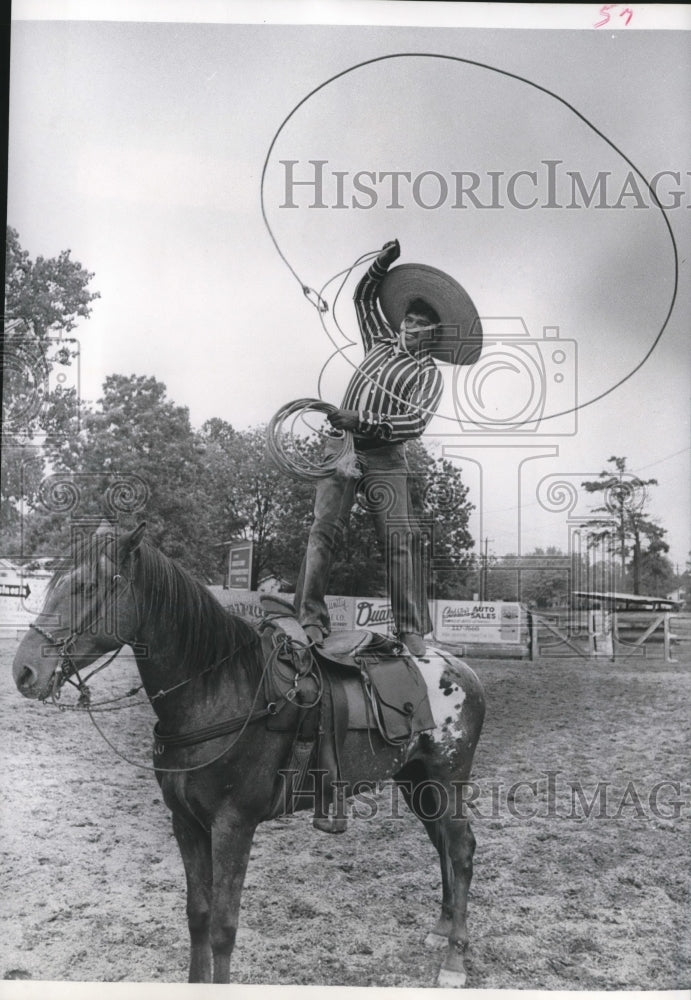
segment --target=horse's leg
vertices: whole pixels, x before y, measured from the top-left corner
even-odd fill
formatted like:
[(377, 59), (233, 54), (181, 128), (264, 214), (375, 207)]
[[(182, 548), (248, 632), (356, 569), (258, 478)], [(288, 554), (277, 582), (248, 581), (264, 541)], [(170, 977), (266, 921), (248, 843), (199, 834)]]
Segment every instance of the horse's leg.
[[(447, 948), (453, 920), (454, 880), (453, 868), (448, 850), (445, 828), (439, 819), (425, 819), (421, 812), (434, 815), (435, 807), (433, 802), (420, 802), (421, 809), (416, 809), (411, 792), (414, 780), (421, 781), (426, 777), (422, 767), (408, 768), (408, 775), (415, 775), (412, 782), (408, 776), (408, 782), (400, 785), (407, 805), (421, 821), (439, 856), (442, 884), (442, 901), (440, 918), (425, 939), (425, 946), (436, 949)], [(423, 793), (423, 798), (430, 798)]]
[(439, 855), (442, 879), (442, 908), (440, 918), (425, 942), (428, 946), (447, 949), (438, 978), (439, 987), (461, 987), (465, 985), (466, 976), (463, 958), (468, 942), (466, 919), (468, 893), (472, 877), (475, 840), (468, 820), (454, 814), (450, 787), (446, 787), (445, 802), (440, 803), (431, 784), (425, 785), (426, 772), (418, 763), (406, 771), (410, 784), (401, 786), (407, 803), (413, 812), (422, 822)]
[(428, 948), (437, 949), (446, 948), (451, 931), (453, 918), (453, 901), (454, 897), (453, 868), (449, 855), (445, 832), (439, 821), (429, 822), (425, 820), (424, 825), (429, 837), (438, 852), (440, 864), (442, 883), (442, 897), (441, 912), (438, 920), (434, 927), (428, 934), (425, 940), (425, 944)]
[(220, 812), (214, 820), (212, 833), (213, 886), (210, 935), (213, 954), (213, 983), (226, 984), (230, 982), (230, 960), (236, 937), (241, 897), (252, 842), (257, 823), (251, 823), (228, 809)]
[(446, 852), (453, 869), (453, 888), (452, 919), (447, 949), (438, 978), (438, 986), (443, 987), (461, 987), (465, 985), (466, 979), (464, 956), (468, 943), (468, 935), (466, 921), (468, 894), (473, 872), (473, 858), (475, 847), (475, 838), (468, 820), (448, 815), (440, 821), (445, 829)]
[(209, 935), (212, 885), (211, 844), (210, 835), (200, 826), (173, 814), (173, 829), (181, 854), (185, 869), (187, 886), (187, 916), (191, 947), (188, 982), (193, 983), (211, 982), (212, 970), (212, 956)]

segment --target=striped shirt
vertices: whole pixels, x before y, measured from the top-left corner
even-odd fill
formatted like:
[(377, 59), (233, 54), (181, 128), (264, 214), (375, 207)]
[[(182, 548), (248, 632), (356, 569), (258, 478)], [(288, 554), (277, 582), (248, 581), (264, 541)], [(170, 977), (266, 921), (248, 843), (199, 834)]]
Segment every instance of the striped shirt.
[(377, 292), (387, 269), (375, 261), (358, 285), (354, 296), (356, 312), (365, 349), (365, 358), (353, 375), (346, 390), (341, 408), (358, 411), (360, 420), (355, 436), (368, 443), (400, 442), (420, 436), (438, 407), (443, 389), (442, 376), (432, 357), (424, 351), (414, 355), (400, 346), (398, 337), (383, 318), (377, 306)]

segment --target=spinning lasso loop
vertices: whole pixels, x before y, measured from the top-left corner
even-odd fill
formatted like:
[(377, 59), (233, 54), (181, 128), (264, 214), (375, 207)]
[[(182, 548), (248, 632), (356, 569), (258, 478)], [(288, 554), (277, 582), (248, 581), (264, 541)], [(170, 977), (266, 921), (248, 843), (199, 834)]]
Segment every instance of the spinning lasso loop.
[(358, 477), (360, 472), (355, 456), (353, 433), (344, 430), (340, 436), (328, 437), (334, 443), (335, 451), (331, 456), (317, 462), (294, 447), (290, 449), (286, 447), (286, 438), (294, 440), (293, 430), (286, 432), (284, 423), (293, 417), (293, 423), (308, 411), (314, 411), (326, 414), (334, 413), (338, 408), (331, 404), (315, 399), (304, 398), (293, 401), (280, 408), (270, 422), (267, 433), (267, 449), (270, 457), (278, 468), (295, 479), (306, 482), (311, 482), (328, 476), (338, 471), (347, 476)]
[[(365, 67), (389, 60), (423, 58), (454, 62), (486, 70), (527, 85), (559, 102), (575, 115), (626, 162), (643, 182), (662, 216), (670, 238), (674, 260), (674, 278), (670, 303), (661, 327), (648, 351), (635, 367), (612, 386), (592, 398), (577, 405), (576, 409), (582, 409), (598, 401), (621, 386), (642, 368), (654, 351), (668, 325), (678, 295), (679, 269), (679, 259), (677, 245), (668, 215), (658, 198), (655, 189), (631, 160), (583, 114), (567, 101), (552, 91), (518, 74), (474, 60), (442, 53), (415, 52), (389, 54), (368, 59), (351, 66), (330, 77), (315, 87), (296, 104), (281, 122), (272, 139), (263, 165), (260, 187), (260, 198), (262, 218), (271, 239), (279, 255), (300, 286), (307, 299), (322, 314), (328, 311), (328, 304), (322, 296), (303, 281), (292, 266), (279, 246), (267, 217), (264, 196), (265, 181), (270, 159), (277, 141), (284, 128), (297, 111), (317, 93), (337, 80)], [(561, 412), (549, 416), (562, 416)]]

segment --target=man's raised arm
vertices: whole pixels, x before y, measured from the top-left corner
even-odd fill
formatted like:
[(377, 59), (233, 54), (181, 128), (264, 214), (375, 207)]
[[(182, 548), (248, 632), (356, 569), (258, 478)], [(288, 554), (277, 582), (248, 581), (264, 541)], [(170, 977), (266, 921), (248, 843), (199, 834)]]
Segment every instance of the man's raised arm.
[(389, 267), (400, 255), (400, 247), (397, 239), (385, 244), (377, 257), (359, 283), (354, 294), (354, 304), (366, 353), (370, 350), (375, 342), (385, 336), (386, 327), (377, 306), (377, 295), (379, 286)]

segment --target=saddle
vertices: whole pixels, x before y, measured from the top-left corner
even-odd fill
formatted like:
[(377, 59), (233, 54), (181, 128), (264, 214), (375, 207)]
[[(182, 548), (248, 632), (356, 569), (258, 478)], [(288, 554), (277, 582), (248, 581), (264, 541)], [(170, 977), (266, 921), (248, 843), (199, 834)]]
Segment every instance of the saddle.
[(298, 801), (310, 772), (320, 779), (314, 791), (315, 805), (314, 826), (325, 832), (341, 832), (346, 829), (345, 792), (347, 785), (341, 771), (341, 756), (348, 730), (376, 730), (385, 742), (393, 745), (408, 744), (416, 734), (435, 727), (424, 680), (415, 661), (398, 641), (366, 630), (340, 632), (327, 636), (322, 647), (312, 646), (297, 620), (291, 603), (274, 595), (264, 595), (261, 599), (263, 618), (258, 626), (266, 657), (273, 657), (272, 669), (266, 672), (267, 698), (287, 706), (266, 722), (269, 729), (294, 732), (289, 781), (284, 781), (282, 799), (274, 808), (288, 812), (287, 804)]
[[(335, 682), (344, 687), (350, 707), (348, 729), (377, 729), (387, 743), (406, 743), (417, 733), (434, 728), (435, 724), (431, 711), (426, 685), (415, 661), (398, 641), (377, 633), (363, 630), (337, 633), (326, 638), (323, 647), (316, 647), (314, 653), (321, 666), (331, 673)], [(353, 675), (358, 679), (364, 698), (357, 698), (351, 680)]]

